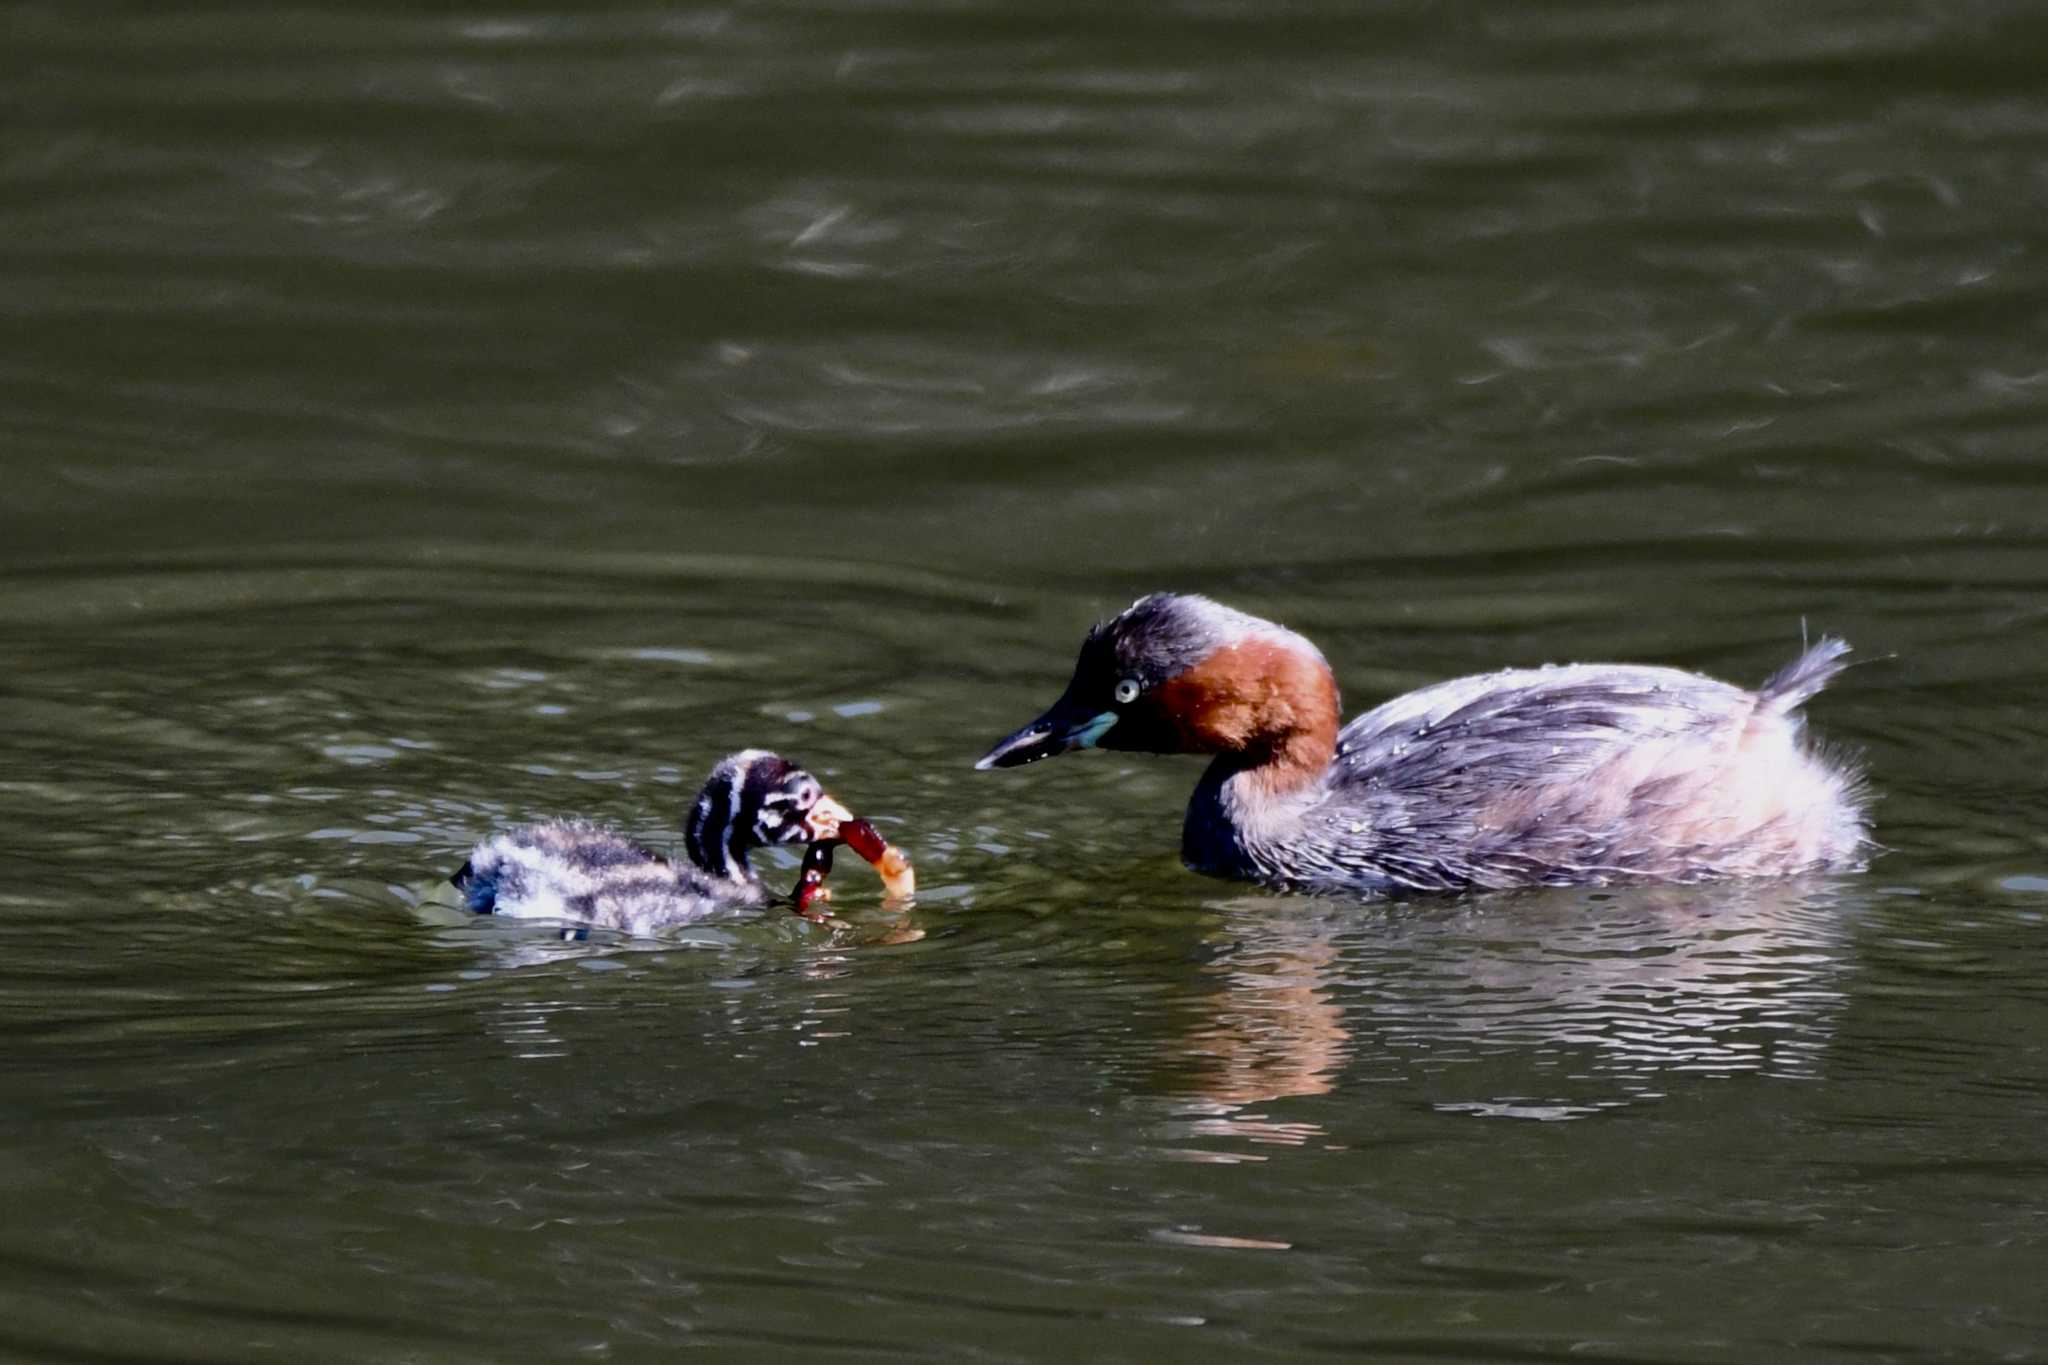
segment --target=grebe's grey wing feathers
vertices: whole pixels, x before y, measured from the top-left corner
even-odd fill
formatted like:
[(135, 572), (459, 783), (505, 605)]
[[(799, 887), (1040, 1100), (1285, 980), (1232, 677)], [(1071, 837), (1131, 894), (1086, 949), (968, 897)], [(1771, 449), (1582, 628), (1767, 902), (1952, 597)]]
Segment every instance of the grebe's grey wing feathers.
[(1425, 789), (1440, 795), (1474, 783), (1492, 792), (1523, 779), (1554, 778), (1600, 762), (1620, 743), (1688, 732), (1740, 719), (1753, 704), (1750, 695), (1730, 685), (1675, 669), (1640, 666), (1575, 665), (1548, 669), (1513, 670), (1453, 680), (1396, 698), (1356, 719), (1340, 733), (1334, 780), (1396, 791)]
[(1798, 744), (1799, 721), (1786, 713), (1838, 671), (1842, 647), (1824, 641), (1757, 693), (1673, 669), (1594, 665), (1510, 672), (1440, 685), (1363, 716), (1343, 733), (1326, 800), (1326, 815), (1372, 846), (1372, 859), (1397, 885), (1507, 886), (1639, 879), (1688, 880), (1764, 870), (1853, 865), (1864, 835), (1852, 774), (1839, 765), (1809, 760)]

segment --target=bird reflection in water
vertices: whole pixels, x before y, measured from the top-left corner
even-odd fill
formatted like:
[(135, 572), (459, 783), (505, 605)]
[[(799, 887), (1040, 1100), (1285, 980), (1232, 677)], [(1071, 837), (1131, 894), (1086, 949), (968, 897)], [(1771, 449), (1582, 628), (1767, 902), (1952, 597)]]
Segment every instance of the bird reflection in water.
[[(1234, 1139), (1263, 1146), (1342, 1146), (1321, 1123), (1276, 1108), (1366, 1083), (1448, 1113), (1545, 1119), (1575, 1118), (1659, 1098), (1690, 1075), (1808, 1078), (1820, 1070), (1844, 997), (1846, 926), (1853, 912), (1852, 885), (1822, 880), (1506, 894), (1463, 901), (1357, 906), (1251, 897), (1221, 903), (1216, 955), (1202, 966), (1200, 1015), (1171, 1045), (1179, 1077), (1171, 1133), (1177, 1137)], [(1260, 1160), (1256, 1155), (1202, 1149), (1173, 1151), (1180, 1160)]]
[[(1317, 1123), (1277, 1119), (1257, 1107), (1286, 1098), (1325, 1095), (1334, 1090), (1351, 1052), (1352, 1036), (1337, 998), (1340, 916), (1272, 897), (1254, 896), (1223, 903), (1221, 938), (1229, 943), (1203, 970), (1216, 989), (1204, 1008), (1204, 1016), (1178, 1039), (1174, 1052), (1192, 1065), (1193, 1089), (1181, 1098), (1171, 1130), (1177, 1137), (1238, 1139), (1259, 1144), (1301, 1147), (1327, 1137)], [(1174, 1149), (1167, 1154), (1181, 1160), (1224, 1162), (1264, 1159), (1256, 1156), (1206, 1149)]]

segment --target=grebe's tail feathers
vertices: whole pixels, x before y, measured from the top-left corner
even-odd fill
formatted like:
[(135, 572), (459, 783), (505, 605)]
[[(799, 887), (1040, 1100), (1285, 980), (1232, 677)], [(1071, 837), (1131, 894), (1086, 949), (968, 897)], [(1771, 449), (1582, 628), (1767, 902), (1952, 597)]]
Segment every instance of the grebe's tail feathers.
[(1838, 674), (1849, 666), (1845, 658), (1852, 649), (1846, 641), (1836, 637), (1824, 637), (1764, 683), (1757, 694), (1762, 708), (1782, 713), (1794, 710), (1817, 694)]

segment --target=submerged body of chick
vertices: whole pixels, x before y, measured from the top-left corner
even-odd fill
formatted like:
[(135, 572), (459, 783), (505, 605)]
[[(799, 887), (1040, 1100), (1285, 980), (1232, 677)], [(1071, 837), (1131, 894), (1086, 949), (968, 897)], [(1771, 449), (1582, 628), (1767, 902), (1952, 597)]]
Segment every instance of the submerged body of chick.
[(769, 896), (758, 878), (717, 877), (693, 865), (675, 862), (613, 831), (580, 821), (551, 821), (494, 834), (477, 845), (454, 881), (472, 911), (512, 918), (554, 920), (645, 936), (671, 926), (691, 923), (720, 912), (760, 906)]
[(1198, 597), (1154, 594), (1091, 633), (1067, 694), (1047, 715), (992, 749), (982, 766), (1005, 766), (1084, 746), (1215, 754), (1186, 813), (1182, 856), (1199, 871), (1302, 889), (1360, 894), (1774, 875), (1859, 867), (1869, 844), (1856, 775), (1805, 746), (1797, 709), (1841, 669), (1846, 644), (1823, 640), (1755, 692), (1671, 668), (1598, 664), (1511, 671), (1453, 680), (1395, 698), (1340, 729), (1337, 688), (1318, 650), (1296, 633)]

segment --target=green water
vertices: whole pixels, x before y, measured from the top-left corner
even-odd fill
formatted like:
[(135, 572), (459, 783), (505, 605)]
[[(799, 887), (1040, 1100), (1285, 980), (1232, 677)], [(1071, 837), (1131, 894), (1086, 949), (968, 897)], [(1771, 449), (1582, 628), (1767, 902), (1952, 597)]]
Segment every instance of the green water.
[[(31, 1361), (736, 1359), (1954, 1361), (2048, 1358), (2048, 727), (2039, 716), (2048, 659), (2048, 17), (2024, 4), (1194, 4), (1160, 8), (904, 2), (706, 7), (0, 5), (0, 1019), (1, 1357)], [(1055, 694), (1088, 623), (1153, 587), (1201, 590), (1309, 633), (1334, 663), (1352, 713), (1409, 686), (1483, 668), (1566, 659), (1670, 662), (1753, 683), (1825, 629), (1872, 657), (1813, 706), (1817, 730), (1867, 764), (1886, 854), (1866, 876), (1685, 891), (1579, 891), (1376, 907), (1270, 896), (1186, 874), (1174, 858), (1195, 762), (1100, 754), (985, 775), (971, 761)], [(844, 858), (835, 930), (769, 916), (648, 943), (572, 942), (455, 912), (437, 885), (482, 832), (530, 816), (580, 813), (667, 845), (708, 764), (744, 744), (787, 751), (910, 848), (923, 894), (897, 916)]]

